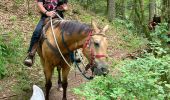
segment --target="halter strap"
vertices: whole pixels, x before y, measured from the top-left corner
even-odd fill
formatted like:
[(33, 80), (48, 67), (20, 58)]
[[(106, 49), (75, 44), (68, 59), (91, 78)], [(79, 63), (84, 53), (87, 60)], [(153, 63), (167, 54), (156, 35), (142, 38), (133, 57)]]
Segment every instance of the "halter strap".
[(96, 53), (95, 58), (99, 58), (106, 57), (106, 55), (102, 54), (97, 54)]
[(92, 31), (90, 31), (86, 40), (84, 45), (83, 46), (83, 53), (84, 51), (84, 50), (87, 46), (89, 43), (92, 36)]
[[(106, 57), (106, 55), (102, 54), (95, 54), (94, 52), (94, 48), (89, 48), (90, 50), (90, 57), (91, 55), (90, 60), (90, 64), (89, 62), (91, 68), (94, 64), (95, 66), (95, 58), (99, 58)], [(87, 46), (89, 45), (90, 47), (90, 41), (93, 35), (102, 35), (104, 34), (93, 34), (92, 31), (90, 31), (85, 42), (83, 46), (83, 48), (82, 52), (86, 52), (84, 51)], [(106, 35), (104, 35), (104, 36), (105, 36)]]

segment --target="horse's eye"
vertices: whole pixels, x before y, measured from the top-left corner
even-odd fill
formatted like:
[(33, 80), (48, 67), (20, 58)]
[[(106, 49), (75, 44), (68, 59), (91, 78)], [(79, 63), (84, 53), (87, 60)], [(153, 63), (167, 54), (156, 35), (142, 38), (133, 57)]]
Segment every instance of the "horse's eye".
[(94, 46), (97, 47), (101, 46), (100, 45), (98, 42), (94, 42)]

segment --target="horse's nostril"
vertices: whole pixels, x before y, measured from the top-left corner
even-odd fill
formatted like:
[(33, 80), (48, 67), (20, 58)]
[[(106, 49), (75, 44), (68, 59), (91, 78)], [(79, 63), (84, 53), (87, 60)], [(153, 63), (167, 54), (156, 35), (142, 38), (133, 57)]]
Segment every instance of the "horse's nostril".
[(101, 68), (102, 71), (104, 75), (108, 74), (108, 70), (105, 68)]

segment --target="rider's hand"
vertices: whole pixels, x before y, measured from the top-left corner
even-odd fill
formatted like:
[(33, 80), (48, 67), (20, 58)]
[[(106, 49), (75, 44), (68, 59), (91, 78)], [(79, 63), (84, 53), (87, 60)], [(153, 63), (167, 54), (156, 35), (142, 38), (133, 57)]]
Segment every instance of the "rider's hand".
[(54, 11), (48, 11), (47, 13), (46, 11), (46, 15), (49, 17), (54, 17), (56, 12)]
[(67, 4), (64, 4), (59, 6), (58, 5), (57, 10), (62, 11), (67, 11), (68, 9), (68, 8)]
[(67, 11), (68, 9), (68, 5), (67, 4), (63, 4), (63, 6), (62, 4), (63, 10)]

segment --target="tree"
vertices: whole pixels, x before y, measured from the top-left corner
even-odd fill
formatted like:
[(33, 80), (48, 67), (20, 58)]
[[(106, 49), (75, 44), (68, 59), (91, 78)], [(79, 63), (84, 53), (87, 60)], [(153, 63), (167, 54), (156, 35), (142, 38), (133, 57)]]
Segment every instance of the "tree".
[(167, 14), (168, 18), (168, 27), (170, 31), (170, 0), (168, 0), (168, 7), (167, 5), (168, 12), (167, 10), (168, 14), (168, 16)]
[(152, 21), (152, 19), (154, 15), (156, 12), (155, 11), (155, 7), (156, 3), (155, 2), (157, 1), (153, 0), (149, 0), (149, 21)]
[(126, 5), (125, 6), (126, 0), (120, 0), (116, 2), (116, 17), (118, 17), (122, 19), (125, 19), (125, 15)]
[(111, 21), (115, 18), (115, 0), (108, 0), (108, 20)]
[(162, 16), (164, 21), (167, 22), (168, 22), (168, 27), (170, 31), (170, 0), (162, 0)]

